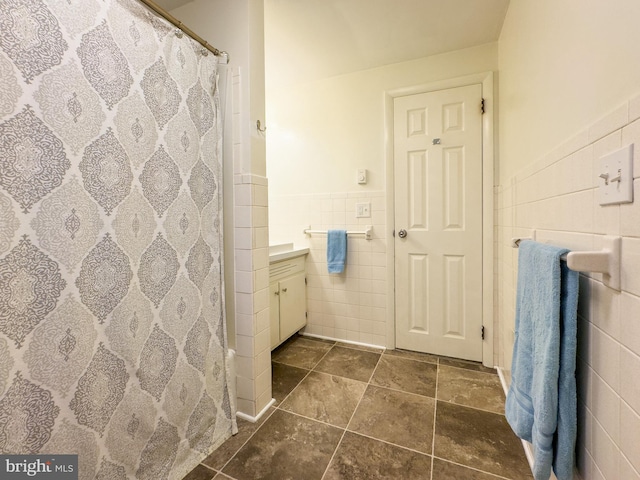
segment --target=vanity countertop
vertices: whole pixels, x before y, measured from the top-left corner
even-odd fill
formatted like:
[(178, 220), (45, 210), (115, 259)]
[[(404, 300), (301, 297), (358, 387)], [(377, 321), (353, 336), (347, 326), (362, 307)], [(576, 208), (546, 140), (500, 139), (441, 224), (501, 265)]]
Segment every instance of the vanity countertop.
[(309, 248), (294, 247), (294, 243), (288, 243), (284, 244), (273, 245), (269, 246), (269, 259), (270, 263), (272, 263), (308, 254), (309, 252)]

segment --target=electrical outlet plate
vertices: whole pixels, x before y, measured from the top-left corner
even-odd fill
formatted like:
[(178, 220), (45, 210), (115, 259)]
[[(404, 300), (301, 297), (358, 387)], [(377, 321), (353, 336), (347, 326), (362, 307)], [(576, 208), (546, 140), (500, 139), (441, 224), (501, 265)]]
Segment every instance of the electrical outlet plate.
[[(633, 202), (633, 143), (600, 158), (599, 184), (600, 198), (600, 205), (609, 205)], [(619, 181), (615, 180), (619, 177)]]
[(369, 201), (364, 203), (356, 203), (356, 218), (369, 218), (371, 215), (371, 209)]

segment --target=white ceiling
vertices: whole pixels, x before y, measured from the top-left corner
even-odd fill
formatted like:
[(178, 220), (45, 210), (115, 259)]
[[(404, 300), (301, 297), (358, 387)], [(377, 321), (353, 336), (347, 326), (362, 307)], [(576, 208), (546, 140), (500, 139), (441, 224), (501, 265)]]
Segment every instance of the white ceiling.
[[(309, 81), (461, 49), (496, 41), (499, 36), (510, 0), (265, 0), (265, 40), (267, 84), (276, 68), (279, 84)], [(189, 0), (155, 0), (168, 11), (184, 4)]]

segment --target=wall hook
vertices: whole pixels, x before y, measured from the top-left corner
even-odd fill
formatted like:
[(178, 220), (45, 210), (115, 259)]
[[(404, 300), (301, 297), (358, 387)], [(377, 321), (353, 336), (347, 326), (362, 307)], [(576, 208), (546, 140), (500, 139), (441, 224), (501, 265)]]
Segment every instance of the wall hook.
[(262, 133), (266, 132), (266, 126), (263, 128), (262, 129), (260, 120), (257, 120), (256, 125), (257, 130)]

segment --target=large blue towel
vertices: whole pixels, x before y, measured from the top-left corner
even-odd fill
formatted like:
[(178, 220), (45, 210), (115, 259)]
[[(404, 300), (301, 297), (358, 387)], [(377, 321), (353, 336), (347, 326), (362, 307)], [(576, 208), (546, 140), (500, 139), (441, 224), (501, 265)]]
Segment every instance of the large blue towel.
[(569, 250), (530, 241), (522, 241), (519, 248), (519, 254), (515, 325), (516, 331), (511, 373), (512, 380), (506, 401), (505, 413), (508, 421), (516, 435), (533, 444), (534, 462), (533, 472), (535, 480), (549, 480), (552, 465), (558, 480), (571, 480), (573, 476), (574, 455), (577, 415), (575, 369), (576, 363), (578, 279), (578, 273), (570, 270), (560, 257)]
[(346, 230), (329, 230), (327, 233), (327, 255), (328, 273), (342, 273), (344, 270), (347, 253), (347, 234)]

